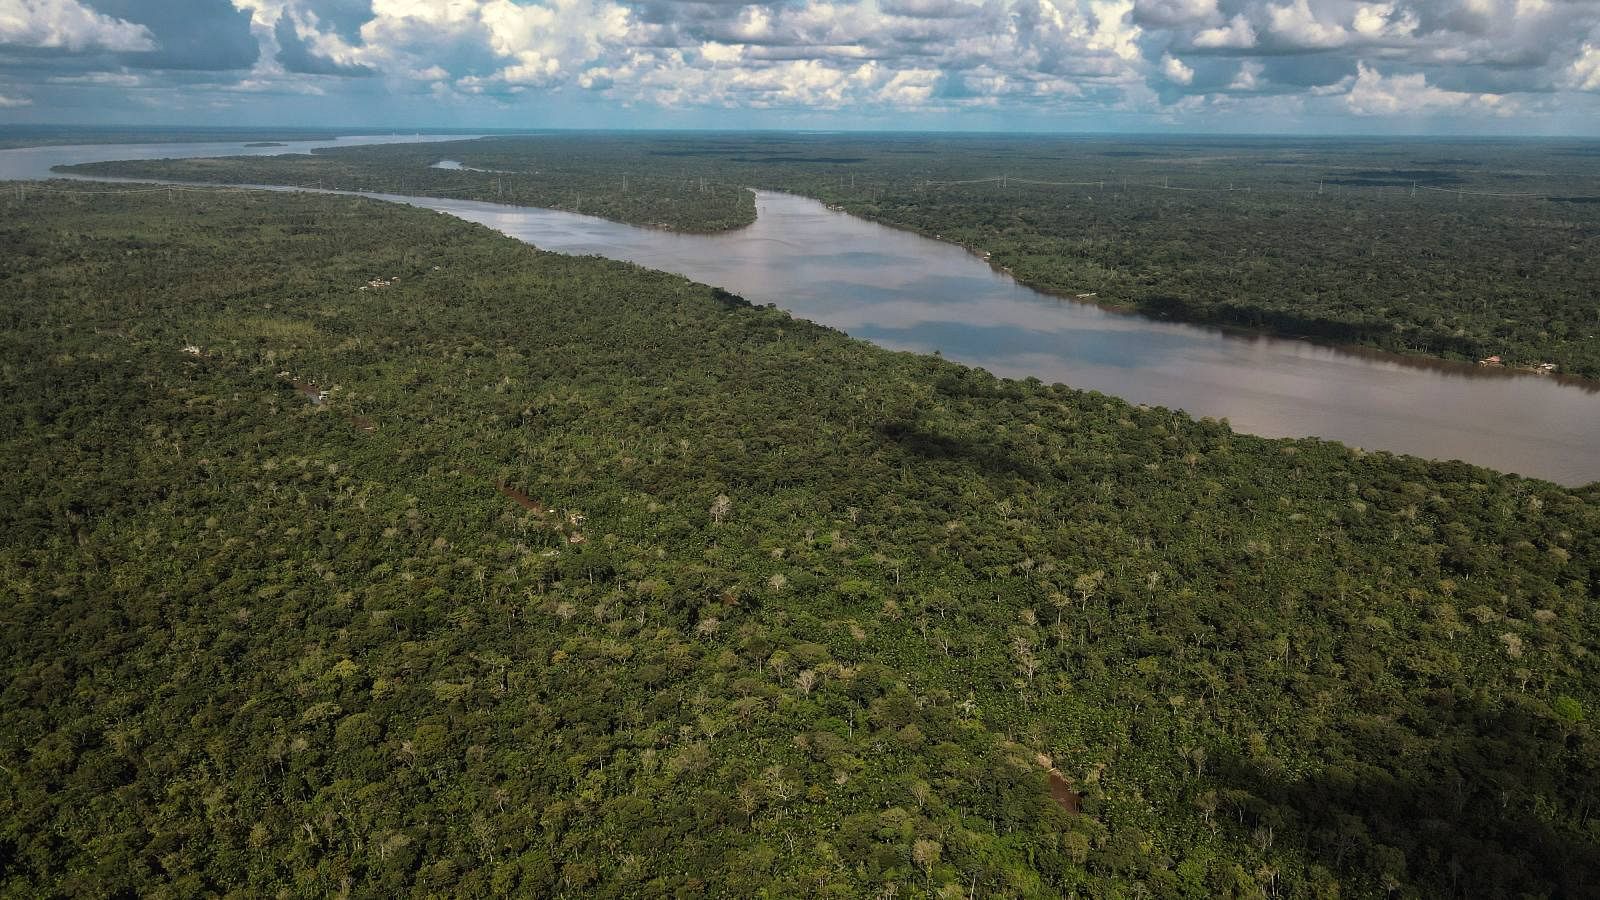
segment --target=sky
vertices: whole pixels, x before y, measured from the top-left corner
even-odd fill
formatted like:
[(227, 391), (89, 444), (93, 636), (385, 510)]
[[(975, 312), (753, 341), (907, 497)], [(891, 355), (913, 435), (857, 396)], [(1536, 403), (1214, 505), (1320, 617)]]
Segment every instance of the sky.
[(0, 124), (202, 125), (335, 128), (752, 128), (1600, 136), (1600, 0), (663, 0), (0, 0)]

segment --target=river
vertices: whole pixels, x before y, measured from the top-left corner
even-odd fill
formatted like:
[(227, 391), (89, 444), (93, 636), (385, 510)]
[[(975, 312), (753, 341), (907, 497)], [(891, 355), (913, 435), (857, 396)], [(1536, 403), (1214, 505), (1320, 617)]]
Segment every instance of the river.
[[(1226, 420), (1237, 430), (1267, 436), (1318, 436), (1361, 447), (1474, 463), (1571, 485), (1600, 480), (1600, 384), (1421, 359), (1157, 320), (1042, 294), (1022, 286), (965, 249), (851, 217), (804, 197), (757, 191), (758, 220), (747, 228), (716, 235), (688, 235), (631, 226), (565, 212), (450, 199), (368, 195), (452, 214), (555, 252), (602, 255), (684, 275), (892, 349), (931, 352), (1008, 377), (1030, 377)], [(0, 178), (47, 178), (50, 165), (116, 159), (298, 152), (316, 147), (419, 140), (416, 136), (384, 136), (245, 150), (242, 145), (105, 145), (0, 151)]]

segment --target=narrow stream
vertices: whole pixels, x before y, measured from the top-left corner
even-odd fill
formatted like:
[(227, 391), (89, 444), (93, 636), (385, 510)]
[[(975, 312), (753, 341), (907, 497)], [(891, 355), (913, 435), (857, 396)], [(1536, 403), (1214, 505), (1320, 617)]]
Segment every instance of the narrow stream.
[[(555, 252), (602, 255), (684, 275), (896, 350), (933, 352), (1010, 377), (1036, 377), (1143, 403), (1183, 409), (1193, 415), (1226, 418), (1240, 431), (1269, 436), (1318, 436), (1362, 447), (1470, 462), (1572, 485), (1600, 480), (1600, 384), (1358, 350), (1156, 320), (1045, 295), (1024, 287), (960, 248), (858, 219), (803, 197), (757, 191), (758, 219), (748, 228), (717, 235), (688, 235), (631, 226), (572, 213), (461, 200), (376, 194), (368, 196), (446, 212)], [(228, 155), (429, 139), (415, 136), (383, 136), (249, 150), (238, 144), (55, 147), (0, 151), (0, 179), (50, 177), (49, 166), (97, 160)]]

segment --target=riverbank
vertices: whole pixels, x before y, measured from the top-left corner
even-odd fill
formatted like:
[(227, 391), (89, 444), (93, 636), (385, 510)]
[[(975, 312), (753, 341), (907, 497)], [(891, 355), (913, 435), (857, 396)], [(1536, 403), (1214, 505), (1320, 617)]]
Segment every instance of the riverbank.
[[(961, 248), (995, 271), (1030, 289), (1066, 302), (1090, 305), (1108, 312), (1210, 327), (1232, 335), (1244, 337), (1270, 337), (1302, 341), (1355, 354), (1368, 354), (1373, 360), (1386, 360), (1416, 368), (1461, 367), (1486, 364), (1484, 358), (1465, 353), (1444, 354), (1423, 349), (1397, 348), (1374, 343), (1353, 342), (1328, 335), (1344, 327), (1336, 321), (1324, 321), (1306, 329), (1287, 329), (1263, 326), (1252, 322), (1243, 314), (1240, 319), (1216, 318), (1190, 314), (1162, 303), (1142, 304), (1106, 298), (1099, 292), (1061, 286), (1019, 274), (1010, 266), (994, 258), (994, 252), (976, 244), (948, 237), (933, 228), (908, 225), (818, 198), (807, 198), (821, 201), (829, 210)], [(1501, 361), (1488, 366), (1508, 374), (1539, 375), (1585, 390), (1600, 390), (1600, 374), (1589, 376), (1561, 371), (1558, 365), (1541, 361), (1534, 362)]]

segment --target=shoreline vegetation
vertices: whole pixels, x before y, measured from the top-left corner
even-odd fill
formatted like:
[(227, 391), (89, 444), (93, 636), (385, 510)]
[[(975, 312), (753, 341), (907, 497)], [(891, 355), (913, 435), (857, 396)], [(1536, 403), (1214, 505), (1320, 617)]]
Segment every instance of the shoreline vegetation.
[[(206, 182), (312, 184), (543, 206), (642, 225), (705, 233), (741, 227), (755, 216), (744, 186), (795, 192), (869, 220), (979, 250), (991, 264), (1035, 290), (1157, 317), (1467, 362), (1497, 358), (1510, 367), (1600, 378), (1600, 273), (1585, 262), (1600, 255), (1600, 202), (1589, 203), (1593, 176), (1600, 175), (1600, 150), (1582, 141), (1483, 142), (1184, 138), (1129, 139), (978, 136), (546, 135), (426, 145), (349, 148), (302, 157), (96, 163), (67, 171)], [(444, 158), (500, 173), (419, 171)]]
[(855, 216), (882, 226), (899, 230), (932, 240), (953, 243), (985, 263), (994, 271), (1009, 276), (1020, 285), (1064, 302), (1083, 303), (1111, 312), (1217, 328), (1232, 334), (1266, 336), (1303, 341), (1353, 352), (1365, 352), (1406, 365), (1450, 364), (1471, 365), (1510, 372), (1547, 377), (1600, 390), (1600, 377), (1564, 373), (1554, 363), (1513, 364), (1497, 356), (1474, 360), (1459, 356), (1444, 356), (1424, 351), (1353, 343), (1312, 333), (1293, 333), (1234, 323), (1226, 320), (1212, 321), (1175, 317), (1165, 312), (1147, 310), (1137, 305), (1102, 299), (1097, 291), (1077, 291), (1024, 281), (1010, 268), (994, 260), (992, 252), (977, 246), (953, 241), (936, 232), (927, 232), (893, 221), (873, 217), (867, 213), (856, 213), (842, 205), (828, 202), (825, 207), (831, 211)]
[(0, 579), (8, 593), (0, 639), (0, 894), (602, 895), (959, 896), (1312, 896), (1589, 895), (1600, 882), (1599, 658), (1600, 484), (1571, 489), (1471, 466), (1233, 433), (1222, 423), (876, 347), (704, 285), (608, 259), (554, 255), (448, 216), (358, 197), (196, 190), (175, 193), (0, 196), (0, 459)]

